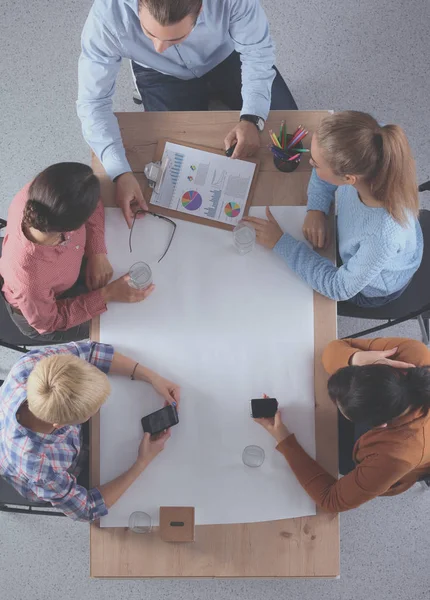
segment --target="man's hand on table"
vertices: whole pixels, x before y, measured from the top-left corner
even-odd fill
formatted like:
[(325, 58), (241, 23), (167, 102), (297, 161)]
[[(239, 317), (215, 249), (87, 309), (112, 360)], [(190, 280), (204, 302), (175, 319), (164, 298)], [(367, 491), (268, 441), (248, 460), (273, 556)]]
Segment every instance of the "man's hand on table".
[[(116, 205), (121, 208), (125, 219), (129, 228), (131, 227), (135, 212), (139, 209), (148, 210), (148, 208), (139, 184), (132, 172), (126, 172), (116, 178)], [(142, 217), (144, 215), (140, 214), (138, 218)]]
[(272, 250), (284, 233), (273, 216), (269, 207), (266, 207), (266, 212), (267, 220), (254, 217), (244, 217), (243, 221), (244, 221), (252, 225), (256, 231), (256, 241), (263, 246)]
[(258, 128), (253, 123), (246, 121), (241, 121), (231, 130), (224, 140), (225, 150), (227, 150), (236, 143), (235, 149), (231, 158), (235, 159), (238, 158), (245, 158), (253, 156), (257, 153), (260, 147), (260, 140)]
[(127, 274), (110, 283), (101, 289), (102, 296), (105, 303), (113, 302), (134, 303), (140, 302), (146, 299), (154, 290), (156, 288), (152, 283), (148, 288), (141, 290), (131, 287), (128, 283), (131, 277)]
[(85, 280), (86, 286), (89, 291), (99, 289), (107, 285), (112, 277), (113, 273), (112, 267), (106, 255), (107, 254), (93, 254), (88, 257), (86, 267)]

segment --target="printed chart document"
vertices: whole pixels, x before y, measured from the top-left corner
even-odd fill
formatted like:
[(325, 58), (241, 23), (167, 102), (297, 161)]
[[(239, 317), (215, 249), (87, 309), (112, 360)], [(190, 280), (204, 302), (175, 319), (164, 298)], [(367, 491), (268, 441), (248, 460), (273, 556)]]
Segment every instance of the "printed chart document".
[[(127, 527), (130, 514), (135, 511), (147, 512), (157, 526), (160, 506), (195, 506), (196, 524), (240, 523), (281, 519), (315, 514), (315, 505), (300, 485), (282, 455), (275, 450), (276, 442), (250, 415), (249, 400), (266, 394), (277, 399), (290, 429), (311, 457), (315, 455), (314, 412), (314, 350), (313, 291), (293, 273), (282, 259), (272, 252), (257, 245), (248, 255), (240, 256), (234, 248), (232, 232), (177, 219), (177, 230), (169, 252), (160, 264), (156, 263), (172, 233), (169, 223), (148, 216), (135, 222), (132, 255), (128, 246), (129, 231), (119, 208), (107, 208), (106, 213), (106, 240), (115, 278), (127, 272), (132, 263), (143, 260), (152, 266), (155, 291), (140, 304), (112, 303), (100, 319), (100, 339), (181, 386), (179, 424), (173, 427), (165, 448), (101, 520), (101, 527)], [(134, 463), (142, 436), (141, 418), (163, 406), (163, 400), (147, 382), (131, 381), (128, 377), (110, 376), (111, 395), (100, 410), (100, 472), (102, 485), (120, 475)], [(303, 240), (301, 229), (307, 207), (273, 207), (273, 213), (283, 229)], [(265, 454), (264, 463), (258, 468), (247, 467), (242, 460), (243, 450), (250, 445), (260, 446)], [(251, 214), (264, 218), (264, 207), (251, 208)]]
[(150, 203), (156, 205), (235, 226), (242, 217), (248, 197), (256, 165), (250, 162), (239, 160), (233, 160), (224, 156), (201, 150), (180, 145), (170, 142), (166, 142), (162, 161), (168, 156), (168, 165), (162, 184), (158, 193), (153, 191)]

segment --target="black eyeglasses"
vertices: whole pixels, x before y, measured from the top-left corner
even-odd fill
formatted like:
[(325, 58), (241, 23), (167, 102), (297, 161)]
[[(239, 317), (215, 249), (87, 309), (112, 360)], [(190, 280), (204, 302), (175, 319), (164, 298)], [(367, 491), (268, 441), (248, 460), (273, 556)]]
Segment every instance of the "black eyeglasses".
[(129, 245), (130, 253), (132, 253), (132, 236), (135, 223), (138, 214), (144, 214), (153, 216), (158, 218), (169, 223), (172, 227), (172, 232), (167, 246), (164, 252), (158, 261), (159, 264), (164, 257), (165, 257), (172, 243), (175, 234), (176, 228), (176, 223), (169, 218), (159, 214), (143, 209), (138, 209), (140, 210), (135, 211), (133, 220), (129, 236)]

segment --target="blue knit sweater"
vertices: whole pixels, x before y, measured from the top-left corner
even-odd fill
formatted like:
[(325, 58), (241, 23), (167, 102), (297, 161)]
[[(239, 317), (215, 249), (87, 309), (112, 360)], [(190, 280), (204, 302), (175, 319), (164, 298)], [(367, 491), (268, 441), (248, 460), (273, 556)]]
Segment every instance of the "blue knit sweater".
[(287, 233), (283, 235), (274, 248), (275, 252), (285, 260), (289, 266), (293, 270), (316, 291), (335, 300), (348, 300), (361, 291), (366, 297), (384, 297), (397, 291), (406, 285), (419, 266), (422, 258), (423, 248), (423, 236), (418, 220), (411, 216), (407, 225), (402, 226), (396, 222), (384, 208), (371, 208), (362, 203), (354, 187), (347, 185), (338, 188), (320, 179), (314, 169), (308, 187), (308, 210), (319, 210), (328, 214), (337, 189), (337, 228), (339, 253), (344, 264), (338, 268), (329, 260), (322, 257), (305, 243), (297, 240)]

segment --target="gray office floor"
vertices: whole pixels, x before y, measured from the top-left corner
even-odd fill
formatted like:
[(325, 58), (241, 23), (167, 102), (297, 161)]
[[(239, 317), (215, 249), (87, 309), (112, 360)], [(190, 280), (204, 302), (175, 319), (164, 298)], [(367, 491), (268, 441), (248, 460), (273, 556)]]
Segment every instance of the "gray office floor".
[[(375, 500), (356, 510), (341, 516), (341, 580), (106, 581), (93, 581), (88, 578), (89, 551), (88, 526), (63, 519), (0, 514), (0, 596), (11, 600), (51, 600), (70, 597), (89, 600), (106, 598), (166, 600), (172, 598), (229, 600), (233, 598), (274, 600), (279, 598), (315, 600), (416, 600), (428, 598), (430, 593), (429, 557), (430, 553), (429, 533), (430, 493), (423, 493), (417, 486), (398, 498)], [(329, 108), (339, 110), (352, 108), (371, 112), (382, 121), (399, 123), (405, 128), (416, 156), (419, 182), (430, 178), (430, 121), (427, 114), (430, 92), (428, 61), (430, 54), (430, 5), (428, 0), (368, 0), (318, 1), (264, 0), (277, 48), (277, 63), (302, 109)], [(14, 194), (40, 170), (51, 163), (66, 160), (88, 161), (89, 151), (81, 137), (75, 107), (79, 35), (92, 1), (88, 0), (14, 2), (0, 0), (0, 97), (1, 115), (0, 154), (2, 166), (0, 173), (0, 216), (6, 216), (8, 205)], [(139, 110), (131, 101), (132, 89), (128, 67), (124, 65), (117, 86), (115, 109), (125, 111)], [(420, 339), (416, 322), (401, 327), (387, 330), (387, 335), (402, 335)], [(12, 352), (0, 351), (0, 376), (4, 375), (17, 356)], [(339, 336), (369, 325), (340, 318)]]

